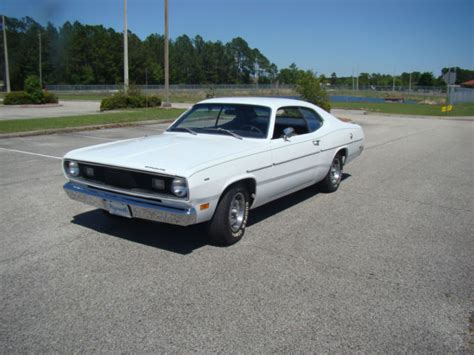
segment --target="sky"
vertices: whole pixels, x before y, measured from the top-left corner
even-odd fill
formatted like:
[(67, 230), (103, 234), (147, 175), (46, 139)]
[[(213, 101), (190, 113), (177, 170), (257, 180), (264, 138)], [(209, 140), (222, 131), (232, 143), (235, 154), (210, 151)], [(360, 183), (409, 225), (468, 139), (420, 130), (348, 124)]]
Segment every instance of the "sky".
[[(411, 71), (430, 71), (438, 76), (442, 67), (455, 66), (474, 70), (474, 0), (169, 0), (169, 25), (171, 39), (183, 34), (193, 37), (199, 34), (206, 40), (227, 42), (238, 36), (244, 38), (252, 48), (257, 48), (281, 69), (294, 63), (300, 68), (309, 69), (328, 75), (335, 71), (338, 76), (346, 76), (359, 72), (398, 74)], [(78, 21), (85, 24), (99, 24), (123, 31), (123, 0), (0, 0), (0, 13), (17, 18), (29, 16), (44, 25), (49, 21), (58, 27), (66, 21)], [(164, 21), (164, 0), (127, 0), (129, 29), (143, 39), (152, 33), (163, 33)]]

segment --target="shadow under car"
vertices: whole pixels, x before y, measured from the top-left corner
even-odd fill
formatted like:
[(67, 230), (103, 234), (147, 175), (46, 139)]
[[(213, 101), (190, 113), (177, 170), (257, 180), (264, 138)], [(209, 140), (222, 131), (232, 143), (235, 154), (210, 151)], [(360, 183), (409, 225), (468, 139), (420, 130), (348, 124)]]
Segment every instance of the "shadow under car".
[[(205, 225), (201, 224), (184, 227), (138, 219), (130, 219), (113, 216), (102, 210), (98, 209), (82, 213), (73, 217), (72, 223), (91, 229), (104, 234), (149, 246), (185, 255), (191, 253), (195, 250), (210, 244), (207, 237)], [(314, 185), (278, 199), (255, 209), (250, 211), (247, 227), (251, 226), (260, 222), (317, 195), (322, 192)], [(342, 181), (349, 178), (349, 174), (343, 173)]]

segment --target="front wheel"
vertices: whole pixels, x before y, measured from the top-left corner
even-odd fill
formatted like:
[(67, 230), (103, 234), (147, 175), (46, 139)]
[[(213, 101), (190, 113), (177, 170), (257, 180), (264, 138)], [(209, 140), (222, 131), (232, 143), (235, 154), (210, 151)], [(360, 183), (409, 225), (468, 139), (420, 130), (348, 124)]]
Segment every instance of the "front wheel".
[(343, 171), (343, 164), (341, 155), (336, 155), (334, 158), (328, 173), (324, 179), (320, 183), (320, 187), (322, 191), (330, 193), (331, 192), (335, 192), (338, 188), (342, 179)]
[(231, 245), (239, 241), (244, 235), (248, 217), (249, 207), (249, 194), (246, 188), (242, 185), (235, 185), (227, 190), (222, 197), (218, 205), (214, 215), (208, 226), (208, 233), (210, 238), (213, 243), (226, 246)]

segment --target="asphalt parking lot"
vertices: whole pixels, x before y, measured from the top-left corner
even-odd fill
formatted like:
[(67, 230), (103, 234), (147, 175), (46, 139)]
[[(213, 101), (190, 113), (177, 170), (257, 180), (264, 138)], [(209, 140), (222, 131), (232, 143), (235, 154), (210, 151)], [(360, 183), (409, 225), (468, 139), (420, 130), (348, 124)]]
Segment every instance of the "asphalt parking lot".
[(309, 188), (252, 211), (249, 226), (243, 240), (230, 248), (222, 248), (208, 245), (200, 227), (181, 228), (143, 221), (108, 218), (99, 211), (68, 199), (61, 189), (64, 182), (59, 158), (70, 149), (122, 138), (158, 133), (164, 127), (156, 125), (0, 140), (0, 183), (2, 188), (0, 248), (0, 352), (104, 352), (238, 352), (242, 353), (375, 352), (469, 352), (469, 318), (473, 311), (474, 141), (474, 122), (356, 115), (354, 119), (364, 127), (367, 146), (362, 156), (346, 167), (345, 179), (336, 194), (322, 194), (315, 188)]

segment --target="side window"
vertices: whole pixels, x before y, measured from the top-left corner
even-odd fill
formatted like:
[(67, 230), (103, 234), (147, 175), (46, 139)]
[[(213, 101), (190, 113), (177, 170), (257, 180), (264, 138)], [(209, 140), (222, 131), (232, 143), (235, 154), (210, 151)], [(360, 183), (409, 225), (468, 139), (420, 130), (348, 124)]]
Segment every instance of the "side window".
[(308, 127), (304, 116), (299, 107), (282, 107), (277, 110), (274, 130), (273, 139), (277, 139), (282, 137), (284, 129), (289, 127), (293, 128), (296, 134), (299, 135), (309, 133)]
[(308, 124), (310, 131), (313, 132), (317, 130), (322, 126), (323, 122), (323, 121), (319, 115), (314, 111), (310, 109), (306, 108), (301, 108), (299, 109), (301, 113), (306, 120)]

